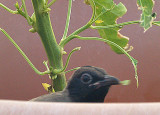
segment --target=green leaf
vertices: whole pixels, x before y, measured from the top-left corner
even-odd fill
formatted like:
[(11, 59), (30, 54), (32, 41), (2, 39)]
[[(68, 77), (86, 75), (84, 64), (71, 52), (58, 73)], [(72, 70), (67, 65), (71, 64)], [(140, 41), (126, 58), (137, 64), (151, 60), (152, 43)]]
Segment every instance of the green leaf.
[[(102, 23), (95, 23), (96, 26), (104, 26), (117, 24), (117, 22), (116, 22), (118, 18), (122, 17), (127, 11), (126, 7), (121, 3), (120, 2), (117, 6), (113, 1), (114, 0), (93, 0), (96, 6), (96, 13), (95, 17), (100, 17), (96, 20), (101, 20)], [(105, 39), (109, 40), (117, 44), (123, 48), (128, 44), (129, 38), (119, 33), (119, 30), (122, 28), (120, 27), (113, 27), (115, 28), (99, 29), (98, 31), (101, 37)], [(112, 50), (119, 54), (123, 53), (123, 52), (114, 46), (112, 45), (109, 46), (113, 49)], [(102, 13), (104, 14), (102, 15), (101, 15)], [(102, 12), (106, 12), (104, 13)]]
[(154, 16), (152, 15), (156, 13), (152, 13), (152, 12), (154, 5), (154, 1), (152, 0), (137, 0), (137, 3), (140, 10), (142, 10), (141, 19), (140, 19), (141, 21), (141, 25), (144, 29), (146, 32), (152, 25), (152, 23), (155, 18), (155, 14)]

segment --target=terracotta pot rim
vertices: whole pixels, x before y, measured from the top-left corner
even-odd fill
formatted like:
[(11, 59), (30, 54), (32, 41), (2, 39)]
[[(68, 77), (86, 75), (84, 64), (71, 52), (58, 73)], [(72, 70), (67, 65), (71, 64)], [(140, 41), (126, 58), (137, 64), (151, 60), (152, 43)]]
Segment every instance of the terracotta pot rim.
[(51, 103), (43, 102), (35, 102), (23, 101), (5, 100), (0, 100), (0, 115), (24, 115), (67, 115), (72, 115), (70, 114), (77, 115), (87, 115), (85, 114), (92, 115), (127, 115), (147, 115), (145, 114), (158, 115), (160, 112), (160, 102), (155, 103), (64, 103), (58, 102), (60, 103), (50, 102)]

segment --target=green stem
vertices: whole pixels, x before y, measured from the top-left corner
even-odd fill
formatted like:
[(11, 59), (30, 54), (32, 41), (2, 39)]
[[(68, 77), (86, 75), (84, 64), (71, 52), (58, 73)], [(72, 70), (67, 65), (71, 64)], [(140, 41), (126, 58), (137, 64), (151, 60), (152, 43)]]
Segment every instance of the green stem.
[[(17, 11), (12, 10), (7, 7), (1, 3), (0, 2), (0, 7), (4, 8), (5, 10), (13, 14), (19, 14), (23, 16), (23, 17), (27, 19), (26, 14), (22, 11), (21, 7), (20, 9), (17, 9)], [(30, 23), (32, 20), (28, 15), (29, 21)], [(23, 5), (22, 4), (22, 6), (23, 6)]]
[(43, 63), (49, 72), (49, 68), (47, 62), (48, 64), (48, 61), (44, 61)]
[(45, 0), (45, 5), (49, 4), (48, 3), (48, 0)]
[[(62, 52), (62, 48), (58, 45), (55, 37), (54, 34), (51, 23), (50, 19), (50, 15), (49, 12), (44, 12), (45, 8), (45, 1), (43, 0), (32, 0), (33, 5), (35, 13), (36, 21), (36, 29), (41, 38), (41, 40), (45, 48), (45, 50), (47, 54), (48, 59), (50, 67), (52, 70), (57, 69), (57, 70), (61, 70), (63, 69)], [(55, 91), (60, 91), (64, 89), (66, 85), (66, 81), (65, 74), (63, 73), (57, 75), (57, 78), (52, 81)], [(52, 73), (51, 75), (53, 76), (56, 74)]]
[(94, 4), (90, 6), (94, 6), (92, 8), (93, 11), (92, 16), (89, 22), (85, 25), (77, 30), (71, 34), (65, 39), (62, 39), (59, 45), (62, 47), (63, 47), (70, 41), (75, 38), (77, 37), (75, 36), (81, 33), (81, 32), (87, 29), (101, 16), (105, 13), (110, 11), (110, 10), (114, 8), (114, 5), (112, 8), (101, 13), (96, 17), (95, 16), (96, 12), (96, 8), (95, 3), (91, 0), (90, 3), (90, 4)]
[(27, 62), (36, 73), (40, 75), (50, 74), (50, 70), (49, 72), (48, 70), (44, 72), (40, 72), (32, 63), (26, 55), (17, 44), (9, 35), (5, 30), (0, 28), (0, 30), (11, 42), (17, 49)]
[(115, 43), (109, 40), (97, 37), (86, 37), (76, 36), (76, 38), (83, 40), (94, 40), (106, 42), (109, 44), (113, 45), (119, 49), (129, 57), (131, 57), (124, 49)]
[(99, 18), (96, 18), (104, 14), (104, 12), (98, 16), (93, 20), (92, 19), (91, 23), (88, 23), (84, 26), (80, 28), (74, 32), (65, 39), (60, 42), (60, 46), (64, 47), (68, 42), (77, 37), (75, 36), (77, 35), (83, 31), (89, 28), (90, 27), (92, 29), (104, 29), (118, 27), (131, 24), (136, 24), (141, 22), (139, 21), (131, 21), (118, 24), (105, 26), (92, 26), (92, 24)]
[(17, 14), (19, 12), (17, 11), (12, 10), (1, 3), (0, 2), (0, 7), (4, 8), (4, 9), (13, 14)]
[(77, 47), (73, 49), (69, 54), (65, 65), (61, 72), (64, 72), (66, 69), (69, 63), (71, 56), (75, 51), (79, 51), (81, 47)]
[(109, 40), (101, 38), (95, 37), (83, 37), (77, 36), (78, 39), (85, 40), (96, 40), (106, 42), (109, 44), (110, 44), (116, 47), (124, 53), (131, 61), (134, 67), (135, 73), (135, 77), (137, 81), (137, 88), (138, 86), (138, 81), (137, 68), (137, 60), (136, 60), (127, 53), (122, 47), (115, 43)]
[(68, 31), (70, 19), (71, 14), (72, 0), (69, 0), (68, 11), (67, 15), (66, 24), (64, 32), (62, 39), (66, 39), (66, 38)]
[(131, 21), (117, 24), (104, 26), (90, 26), (91, 29), (106, 29), (111, 28), (120, 27), (126, 25), (135, 24), (139, 24), (140, 23), (139, 19), (138, 21)]
[(83, 31), (87, 29), (92, 25), (88, 23), (87, 24), (77, 30), (71, 34), (65, 39), (61, 40), (60, 44), (58, 45), (62, 47), (63, 47), (70, 41), (75, 38), (76, 38), (75, 35), (77, 35)]
[(93, 1), (91, 0), (90, 3), (90, 4), (94, 4), (90, 6), (93, 6), (92, 10), (93, 10), (91, 19), (90, 19), (88, 23), (75, 31), (71, 34), (65, 39), (62, 39), (60, 43), (59, 42), (59, 46), (63, 47), (70, 41), (75, 38), (76, 38), (75, 35), (77, 35), (81, 33), (83, 31), (87, 29), (94, 23), (93, 20), (95, 19), (96, 7)]
[(76, 70), (80, 69), (82, 67), (77, 67), (72, 69), (71, 69), (67, 71), (64, 72), (66, 73)]
[(52, 0), (47, 6), (48, 8), (53, 4), (57, 1), (56, 0)]
[(56, 70), (53, 72), (57, 73), (61, 73), (65, 71), (69, 63), (71, 56), (75, 51), (79, 51), (81, 47), (77, 47), (73, 49), (69, 54), (65, 65), (63, 69), (61, 70)]
[(155, 21), (151, 23), (154, 25), (159, 26), (160, 26), (160, 21)]
[(31, 22), (26, 8), (25, 2), (26, 1), (22, 0), (22, 3), (25, 14), (25, 16), (29, 25), (32, 25), (32, 22)]

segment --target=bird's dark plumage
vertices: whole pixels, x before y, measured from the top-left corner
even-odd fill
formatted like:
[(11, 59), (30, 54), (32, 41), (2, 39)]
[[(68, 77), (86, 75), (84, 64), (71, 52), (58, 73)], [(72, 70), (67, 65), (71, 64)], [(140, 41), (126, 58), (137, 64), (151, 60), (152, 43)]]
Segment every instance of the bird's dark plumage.
[(82, 67), (76, 71), (75, 72), (72, 77), (69, 81), (67, 86), (63, 91), (50, 94), (47, 94), (33, 99), (30, 101), (36, 101), (53, 102), (103, 102), (106, 95), (111, 85), (115, 85), (119, 84), (119, 80), (116, 78), (109, 75), (102, 69), (97, 67), (89, 66), (84, 66)]

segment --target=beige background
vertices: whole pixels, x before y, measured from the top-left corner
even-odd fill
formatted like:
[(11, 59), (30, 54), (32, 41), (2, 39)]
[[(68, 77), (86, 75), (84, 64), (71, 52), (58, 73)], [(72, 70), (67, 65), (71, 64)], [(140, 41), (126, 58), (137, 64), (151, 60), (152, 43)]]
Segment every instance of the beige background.
[[(101, 67), (105, 69), (108, 73), (119, 78), (121, 80), (129, 79), (132, 80), (131, 84), (128, 86), (113, 86), (108, 94), (106, 98), (106, 102), (143, 102), (160, 101), (160, 90), (159, 92), (160, 84), (160, 52), (159, 54), (160, 46), (160, 27), (154, 26), (145, 33), (143, 32), (143, 28), (140, 28), (139, 25), (130, 25), (124, 27), (121, 31), (121, 33), (129, 37), (130, 37), (130, 45), (134, 46), (134, 50), (130, 54), (139, 61), (138, 65), (139, 83), (139, 88), (136, 88), (136, 82), (134, 78), (134, 70), (132, 65), (128, 58), (124, 55), (118, 55), (111, 51), (111, 50), (107, 45), (102, 42), (96, 41), (81, 41), (76, 39), (71, 41), (64, 49), (68, 52), (78, 46), (82, 46), (81, 51), (77, 52), (72, 56), (68, 69), (70, 69), (78, 66), (91, 65)], [(50, 82), (47, 76), (40, 76), (35, 73), (15, 48), (6, 38), (1, 32), (0, 34), (0, 99), (28, 100), (32, 98), (46, 93), (41, 84), (45, 82), (51, 83)], [(0, 27), (5, 29), (19, 45), (28, 56), (35, 66), (40, 70), (46, 70), (42, 62), (47, 59), (43, 46), (37, 34), (33, 34), (27, 31), (32, 27), (28, 27), (26, 20), (19, 15), (15, 15), (11, 14), (4, 10), (5, 9), (0, 8)], [(58, 0), (52, 7), (51, 15), (51, 19), (57, 40), (59, 42), (62, 36), (64, 28), (67, 9), (68, 0)], [(71, 20), (69, 32), (70, 33), (87, 23), (91, 16), (91, 8), (83, 3), (83, 0), (75, 0), (73, 4)], [(123, 18), (118, 20), (118, 22), (122, 22), (134, 20), (138, 20), (140, 15), (141, 11), (137, 10), (136, 0), (116, 0), (116, 4), (117, 3), (121, 2), (125, 4), (128, 10), (127, 14)], [(16, 3), (16, 0), (0, 0), (0, 2), (12, 9), (15, 9), (13, 4)], [(98, 36), (98, 32), (91, 30), (87, 30), (80, 34), (83, 36)], [(160, 0), (155, 0), (156, 4), (154, 11), (158, 13), (157, 17), (160, 21), (160, 6)], [(31, 0), (27, 0), (26, 2), (29, 15), (31, 15), (33, 11), (31, 3)], [(68, 55), (64, 56), (64, 60), (66, 60), (67, 56)], [(70, 72), (67, 77), (71, 76)]]

